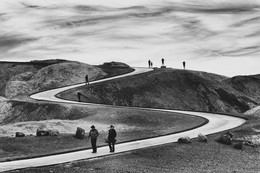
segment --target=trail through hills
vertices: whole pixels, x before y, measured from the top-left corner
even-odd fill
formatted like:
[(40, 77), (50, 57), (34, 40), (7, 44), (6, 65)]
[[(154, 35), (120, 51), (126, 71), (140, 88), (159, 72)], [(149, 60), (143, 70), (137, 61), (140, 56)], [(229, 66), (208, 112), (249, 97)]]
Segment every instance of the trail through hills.
[(77, 92), (81, 92), (83, 96), (82, 101), (86, 102), (128, 106), (149, 107), (157, 108), (176, 109), (199, 111), (221, 112), (238, 113), (242, 113), (260, 104), (260, 100), (259, 96), (260, 90), (260, 79), (254, 76), (239, 76), (231, 78), (210, 73), (185, 70), (167, 69), (156, 69), (155, 71), (148, 73), (130, 77), (129, 78), (110, 81), (100, 84), (96, 84), (89, 86), (84, 86), (66, 91), (58, 95), (59, 97), (67, 99), (78, 100), (73, 93)]

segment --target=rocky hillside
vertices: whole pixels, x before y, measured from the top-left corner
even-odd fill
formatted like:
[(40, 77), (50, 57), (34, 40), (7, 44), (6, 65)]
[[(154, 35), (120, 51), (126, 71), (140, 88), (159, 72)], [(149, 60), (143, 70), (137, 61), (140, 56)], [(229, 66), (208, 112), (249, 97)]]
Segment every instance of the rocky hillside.
[(0, 83), (1, 96), (8, 98), (10, 98), (21, 95), (28, 95), (40, 91), (53, 88), (84, 82), (86, 73), (88, 75), (90, 81), (102, 78), (107, 75), (107, 74), (97, 67), (90, 65), (82, 63), (69, 61), (59, 60), (54, 60), (50, 61), (35, 61), (27, 63), (9, 63), (11, 62), (0, 63), (0, 67), (1, 73), (0, 72), (1, 85)]
[(47, 61), (19, 62), (0, 62), (0, 71), (1, 69), (0, 77), (1, 81), (0, 86), (1, 91), (0, 100), (0, 124), (6, 124), (14, 122), (33, 121), (56, 119), (77, 119), (83, 115), (85, 116), (89, 114), (86, 110), (77, 109), (73, 106), (55, 104), (39, 103), (29, 98), (28, 95), (39, 91), (73, 84), (85, 82), (85, 75), (88, 74), (90, 81), (122, 74), (132, 71), (134, 70), (124, 63), (116, 62), (104, 63), (103, 65), (95, 66), (90, 65), (78, 62), (61, 60), (45, 60)]
[(115, 80), (87, 87), (83, 87), (61, 93), (60, 96), (68, 99), (77, 100), (74, 93), (79, 91), (83, 94), (82, 101), (89, 102), (116, 105), (136, 106), (145, 107), (191, 110), (217, 112), (242, 113), (260, 104), (260, 99), (259, 95), (260, 91), (260, 81), (259, 76), (238, 76), (231, 78), (209, 73), (184, 70), (164, 69), (157, 69), (152, 72), (122, 79)]

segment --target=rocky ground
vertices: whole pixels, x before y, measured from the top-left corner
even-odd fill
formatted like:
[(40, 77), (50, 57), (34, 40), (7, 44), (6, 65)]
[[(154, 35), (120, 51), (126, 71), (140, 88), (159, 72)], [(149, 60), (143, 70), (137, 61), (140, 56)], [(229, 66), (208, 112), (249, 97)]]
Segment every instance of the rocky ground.
[(208, 142), (206, 143), (198, 142), (197, 139), (193, 139), (191, 144), (182, 144), (174, 143), (161, 146), (138, 150), (122, 154), (110, 156), (103, 158), (83, 161), (85, 160), (64, 164), (39, 168), (30, 168), (19, 171), (24, 173), (37, 172), (49, 172), (66, 173), (73, 172), (77, 173), (88, 172), (103, 173), (107, 172), (116, 173), (137, 173), (141, 172), (162, 173), (170, 173), (174, 172), (181, 173), (188, 173), (192, 172), (197, 173), (207, 173), (211, 172), (218, 173), (258, 173), (260, 170), (258, 163), (260, 162), (260, 148), (246, 147), (242, 150), (237, 150), (228, 145), (219, 144), (215, 141), (219, 134), (218, 134), (208, 136)]

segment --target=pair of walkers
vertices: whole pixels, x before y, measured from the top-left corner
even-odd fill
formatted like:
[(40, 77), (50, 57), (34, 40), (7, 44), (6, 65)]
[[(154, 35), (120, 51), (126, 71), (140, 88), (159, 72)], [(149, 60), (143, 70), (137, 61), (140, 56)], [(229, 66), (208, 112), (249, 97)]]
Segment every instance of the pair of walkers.
[[(116, 135), (117, 136), (116, 130), (115, 130), (113, 125), (110, 125), (110, 127), (108, 131), (108, 135), (107, 139), (106, 143), (107, 142), (109, 146), (110, 152), (114, 152), (115, 150)], [(96, 144), (97, 142), (97, 138), (99, 135), (99, 133), (97, 129), (96, 129), (94, 125), (92, 125), (89, 134), (88, 138), (92, 139), (91, 140), (91, 143), (93, 151), (92, 153), (96, 153), (97, 152), (97, 148)]]

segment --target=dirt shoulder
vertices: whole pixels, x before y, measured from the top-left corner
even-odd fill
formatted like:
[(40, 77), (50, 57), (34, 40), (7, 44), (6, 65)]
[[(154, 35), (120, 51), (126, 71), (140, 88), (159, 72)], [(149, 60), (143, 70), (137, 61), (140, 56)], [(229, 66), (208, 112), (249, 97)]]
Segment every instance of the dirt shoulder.
[(39, 168), (31, 168), (23, 170), (24, 173), (35, 172), (47, 172), (51, 171), (59, 173), (64, 172), (64, 173), (75, 172), (95, 172), (102, 173), (109, 172), (113, 173), (120, 172), (147, 172), (156, 173), (161, 172), (170, 173), (174, 172), (179, 173), (191, 173), (189, 172), (202, 173), (210, 172), (219, 173), (227, 173), (233, 172), (240, 173), (249, 172), (255, 173), (260, 171), (259, 163), (260, 161), (260, 149), (258, 148), (247, 147), (243, 150), (237, 150), (229, 146), (218, 143), (214, 140), (221, 134), (216, 134), (208, 136), (209, 142), (205, 143), (198, 142), (197, 139), (193, 139), (191, 144), (183, 144), (173, 143), (157, 147), (153, 147), (117, 155), (110, 156), (100, 159), (84, 161), (80, 161), (64, 164)]

